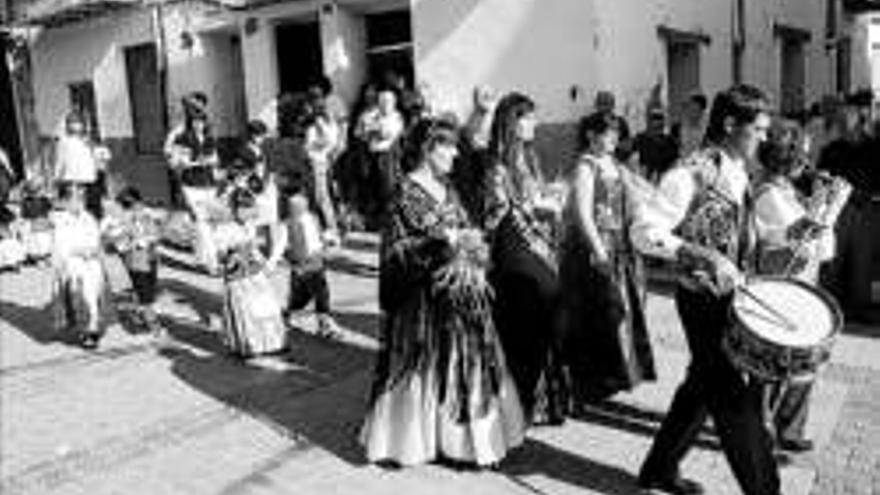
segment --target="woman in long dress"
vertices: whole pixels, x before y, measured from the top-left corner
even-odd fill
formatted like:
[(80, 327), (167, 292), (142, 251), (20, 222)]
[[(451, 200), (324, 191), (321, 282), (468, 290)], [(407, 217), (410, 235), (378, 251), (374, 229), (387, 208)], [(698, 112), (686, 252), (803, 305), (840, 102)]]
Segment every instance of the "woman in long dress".
[(494, 327), (485, 270), (488, 254), (480, 232), (470, 227), (456, 195), (444, 182), (456, 154), (456, 137), (453, 125), (427, 120), (419, 123), (412, 133), (415, 169), (405, 177), (391, 209), (381, 251), (380, 301), (386, 316), (383, 326), (383, 345), (377, 365), (369, 411), (363, 426), (361, 438), (369, 461), (411, 465), (442, 459), (483, 466), (499, 463), (510, 449), (523, 442), (525, 425), (515, 386), (506, 368), (504, 355)]
[(554, 219), (542, 218), (541, 199), (545, 185), (533, 146), (535, 119), (534, 115), (535, 105), (527, 96), (512, 92), (498, 102), (493, 119), (489, 151), (492, 163), (485, 176), (485, 213), (484, 224), (490, 237), (493, 267), (491, 277), (496, 296), (494, 307), (498, 331), (527, 416), (532, 424), (558, 424), (563, 422), (567, 407), (567, 391), (561, 372), (558, 351), (560, 294), (553, 226)]
[(564, 230), (560, 268), (563, 299), (565, 359), (569, 369), (575, 401), (581, 403), (605, 399), (617, 392), (631, 389), (644, 380), (654, 380), (656, 376), (643, 307), (640, 261), (627, 235), (634, 208), (633, 199), (628, 196), (624, 181), (625, 170), (614, 157), (618, 133), (618, 121), (605, 115), (593, 114), (582, 121), (580, 132), (585, 151), (572, 173), (569, 199), (564, 211)]
[(282, 351), (287, 347), (286, 329), (281, 316), (281, 306), (267, 273), (276, 265), (285, 249), (284, 228), (279, 231), (282, 237), (272, 241), (272, 252), (267, 260), (263, 257), (258, 246), (255, 221), (257, 217), (254, 194), (245, 188), (236, 188), (228, 194), (234, 220), (220, 225), (215, 229), (216, 240), (219, 250), (218, 258), (224, 281), (224, 321), (222, 338), (232, 353), (243, 358)]
[(52, 214), (53, 236), (52, 264), (54, 269), (53, 293), (55, 326), (60, 330), (74, 332), (83, 348), (95, 349), (105, 330), (105, 322), (102, 318), (102, 308), (106, 301), (105, 286), (106, 277), (100, 256), (101, 244), (101, 235), (98, 221), (85, 209), (86, 185), (67, 184), (62, 186), (60, 193), (63, 209)]

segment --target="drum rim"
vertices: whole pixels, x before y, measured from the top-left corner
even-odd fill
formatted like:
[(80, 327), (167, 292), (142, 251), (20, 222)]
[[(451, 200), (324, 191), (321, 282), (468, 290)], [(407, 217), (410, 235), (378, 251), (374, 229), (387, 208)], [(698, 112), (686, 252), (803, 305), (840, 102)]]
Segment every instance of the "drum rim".
[[(831, 310), (832, 314), (833, 328), (827, 335), (815, 343), (807, 345), (792, 345), (788, 347), (800, 349), (809, 349), (821, 345), (827, 344), (834, 341), (845, 325), (845, 321), (842, 309), (836, 299), (826, 290), (821, 287), (812, 285), (800, 279), (778, 275), (751, 275), (747, 277), (747, 283), (755, 280), (778, 281), (792, 283), (816, 294), (826, 303)], [(736, 293), (734, 293), (729, 309), (730, 317), (737, 323), (744, 326), (747, 326), (738, 316), (735, 310)], [(774, 346), (781, 347), (779, 343), (771, 341), (758, 334), (752, 332), (751, 335), (761, 341)]]

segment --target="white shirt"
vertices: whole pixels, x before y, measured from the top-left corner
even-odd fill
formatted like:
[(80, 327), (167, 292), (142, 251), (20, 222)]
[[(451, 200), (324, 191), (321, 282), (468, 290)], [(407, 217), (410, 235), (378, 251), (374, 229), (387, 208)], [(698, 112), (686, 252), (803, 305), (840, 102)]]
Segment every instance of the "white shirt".
[[(662, 177), (654, 196), (643, 202), (636, 208), (631, 233), (632, 240), (637, 249), (643, 253), (669, 259), (675, 259), (677, 251), (685, 241), (673, 233), (674, 229), (685, 219), (692, 201), (697, 193), (696, 170), (692, 160), (700, 160), (705, 158), (705, 150), (699, 150), (680, 161)], [(720, 160), (717, 179), (715, 187), (737, 205), (742, 206), (749, 181), (745, 160), (735, 159), (720, 151)]]
[(797, 198), (797, 194), (793, 187), (790, 183), (774, 182), (761, 189), (755, 199), (755, 218), (756, 232), (759, 240), (768, 244), (779, 247), (787, 246), (787, 229), (797, 221), (807, 215), (806, 210)]
[(77, 214), (62, 210), (53, 213), (51, 218), (53, 227), (53, 262), (56, 267), (64, 267), (71, 258), (78, 257), (85, 253), (98, 253), (100, 249), (101, 232), (98, 222), (91, 214), (84, 210)]
[(362, 126), (365, 132), (368, 140), (370, 151), (375, 152), (388, 151), (395, 143), (404, 130), (404, 123), (400, 112), (394, 111), (388, 114), (383, 114), (379, 109), (374, 109), (369, 111), (362, 116)]
[(56, 179), (60, 181), (80, 183), (94, 183), (97, 178), (97, 164), (94, 158), (92, 150), (86, 141), (81, 138), (73, 136), (63, 136), (58, 139), (56, 150), (55, 173)]
[(331, 119), (322, 117), (317, 119), (313, 124), (309, 126), (306, 132), (306, 149), (310, 157), (313, 161), (328, 162), (332, 154), (341, 144), (340, 138), (341, 131), (337, 122)]

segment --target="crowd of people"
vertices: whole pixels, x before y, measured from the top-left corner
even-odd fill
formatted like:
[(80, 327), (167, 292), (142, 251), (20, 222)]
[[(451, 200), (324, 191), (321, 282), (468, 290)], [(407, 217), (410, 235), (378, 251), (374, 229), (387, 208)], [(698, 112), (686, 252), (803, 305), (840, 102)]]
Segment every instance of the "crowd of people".
[[(877, 139), (849, 132), (824, 144), (817, 164), (808, 122), (776, 117), (763, 90), (738, 84), (709, 98), (692, 94), (682, 121), (668, 127), (666, 110), (657, 103), (648, 108), (646, 129), (632, 136), (627, 121), (616, 113), (613, 93), (599, 92), (594, 110), (578, 125), (579, 159), (571, 168), (549, 178), (535, 147), (536, 103), (521, 92), (496, 95), (487, 87), (475, 88), (473, 113), (461, 126), (454, 116), (435, 112), (423, 96), (391, 78), (383, 85), (367, 85), (351, 113), (324, 79), (305, 92), (279, 96), (277, 122), (251, 121), (238, 147), (223, 157), (209, 121), (208, 99), (198, 91), (182, 98), (184, 121), (170, 133), (165, 145), (171, 208), (149, 207), (135, 185), (109, 193), (101, 178), (108, 152), (85, 139), (81, 119), (72, 113), (56, 152), (57, 205), (29, 218), (48, 217), (58, 328), (76, 335), (83, 348), (97, 348), (104, 329), (102, 306), (108, 301), (102, 257), (107, 253), (118, 253), (131, 276), (135, 311), (142, 323), (160, 334), (163, 328), (152, 307), (160, 284), (158, 245), (170, 223), (192, 225), (194, 254), (206, 271), (224, 280), (223, 340), (232, 354), (245, 359), (286, 350), (289, 317), (314, 302), (318, 333), (332, 339), (341, 331), (332, 316), (325, 255), (353, 228), (380, 230), (379, 302), (382, 313), (381, 341), (367, 413), (360, 435), (368, 460), (396, 467), (438, 461), (492, 468), (523, 441), (529, 426), (561, 424), (571, 415), (657, 378), (650, 323), (645, 317), (645, 258), (663, 259), (677, 271), (676, 304), (692, 359), (639, 474), (638, 485), (675, 494), (703, 493), (700, 484), (682, 477), (679, 467), (707, 416), (712, 417), (721, 447), (744, 494), (780, 494), (776, 449), (799, 451), (812, 448), (802, 429), (809, 408), (810, 382), (787, 387), (746, 376), (722, 348), (732, 297), (748, 273), (797, 278), (812, 286), (825, 285), (841, 299), (835, 260), (836, 217), (845, 218), (862, 180), (850, 174), (852, 157), (869, 157)], [(277, 295), (270, 277), (283, 265), (291, 278), (286, 299)], [(14, 215), (3, 206), (3, 256), (10, 251)]]

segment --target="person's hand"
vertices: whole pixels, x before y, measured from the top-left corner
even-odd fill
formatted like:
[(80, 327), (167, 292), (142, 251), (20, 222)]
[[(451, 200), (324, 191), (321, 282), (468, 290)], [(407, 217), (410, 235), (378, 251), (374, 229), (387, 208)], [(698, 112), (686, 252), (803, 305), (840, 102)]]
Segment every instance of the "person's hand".
[(788, 239), (796, 242), (800, 242), (806, 240), (815, 239), (825, 227), (816, 221), (806, 216), (798, 220), (787, 229), (786, 235)]
[(335, 229), (328, 229), (323, 233), (322, 237), (325, 244), (328, 248), (335, 248), (341, 246), (341, 238), (338, 231)]
[(716, 291), (721, 295), (730, 293), (738, 286), (742, 285), (745, 279), (744, 275), (729, 258), (719, 254), (717, 256), (713, 256), (712, 261), (714, 284)]
[(461, 230), (457, 228), (447, 228), (443, 230), (443, 238), (449, 245), (454, 247), (457, 245), (462, 234)]

